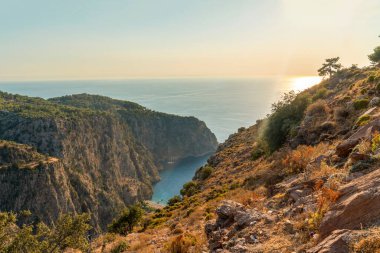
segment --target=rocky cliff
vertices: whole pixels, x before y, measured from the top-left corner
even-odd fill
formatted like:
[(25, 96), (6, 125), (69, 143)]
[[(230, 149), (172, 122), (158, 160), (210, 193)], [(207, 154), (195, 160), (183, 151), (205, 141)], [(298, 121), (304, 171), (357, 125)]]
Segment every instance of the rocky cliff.
[[(11, 210), (16, 211), (28, 209), (37, 217), (51, 224), (60, 212), (91, 212), (94, 228), (99, 231), (103, 229), (109, 224), (116, 213), (126, 205), (141, 200), (150, 198), (152, 194), (152, 183), (159, 180), (158, 168), (171, 157), (180, 159), (190, 155), (195, 156), (213, 152), (216, 146), (216, 139), (204, 123), (192, 118), (185, 118), (152, 112), (136, 104), (95, 96), (84, 95), (75, 97), (78, 102), (82, 99), (88, 106), (66, 105), (59, 102), (64, 99), (47, 100), (0, 93), (0, 139), (8, 141), (6, 145), (0, 145), (1, 162), (3, 166), (0, 170), (0, 190), (2, 194), (0, 202), (0, 211)], [(151, 125), (137, 125), (132, 128), (121, 114), (126, 112), (138, 118), (141, 113), (149, 112)], [(122, 104), (124, 111), (119, 108), (112, 109), (98, 108), (97, 104), (104, 99), (109, 103)], [(166, 142), (160, 138), (154, 139), (155, 134), (159, 136), (167, 134), (175, 134), (175, 142)], [(180, 143), (192, 143), (199, 140), (198, 150)], [(154, 160), (162, 154), (166, 155), (160, 163)], [(159, 145), (164, 149), (164, 153), (159, 153)], [(139, 136), (145, 132), (149, 133), (148, 137)], [(161, 115), (168, 117), (172, 120), (161, 119)], [(147, 145), (142, 139), (149, 140), (151, 145)], [(161, 129), (173, 129), (165, 132)], [(28, 169), (23, 168), (28, 164)], [(18, 151), (14, 152), (16, 146)]]
[(150, 151), (156, 164), (161, 167), (169, 162), (175, 162), (187, 157), (195, 157), (205, 155), (211, 153), (216, 149), (217, 143), (214, 135), (208, 129), (205, 123), (193, 117), (181, 117), (149, 110), (137, 104), (125, 101), (116, 100), (101, 96), (96, 96), (85, 94), (69, 96), (51, 99), (53, 102), (66, 105), (90, 109), (103, 112), (109, 112), (118, 116), (123, 122), (127, 124), (136, 140)]

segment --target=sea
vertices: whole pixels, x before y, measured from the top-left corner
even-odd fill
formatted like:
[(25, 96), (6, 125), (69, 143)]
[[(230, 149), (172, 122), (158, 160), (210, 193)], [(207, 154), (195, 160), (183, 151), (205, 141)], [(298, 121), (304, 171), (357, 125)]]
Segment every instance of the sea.
[[(107, 80), (23, 81), (0, 81), (0, 91), (36, 97), (49, 98), (67, 95), (84, 93), (102, 95), (117, 99), (132, 101), (156, 111), (185, 116), (194, 116), (205, 122), (210, 129), (216, 136), (219, 142), (223, 142), (240, 127), (247, 127), (255, 123), (257, 119), (262, 119), (270, 112), (272, 104), (280, 99), (283, 94), (292, 90), (301, 91), (319, 82), (319, 77), (308, 76), (306, 77), (271, 77), (249, 78), (176, 78)], [(206, 162), (208, 157), (186, 159), (172, 167), (162, 170), (160, 174), (161, 181), (154, 185), (154, 192), (152, 200), (158, 203), (164, 204), (172, 197), (178, 194), (184, 183), (192, 179), (196, 170)]]

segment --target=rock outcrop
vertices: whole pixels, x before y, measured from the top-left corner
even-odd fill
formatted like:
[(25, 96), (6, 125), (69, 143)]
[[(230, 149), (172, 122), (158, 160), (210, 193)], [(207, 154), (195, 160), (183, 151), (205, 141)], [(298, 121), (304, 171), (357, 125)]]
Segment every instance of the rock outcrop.
[[(216, 209), (217, 219), (209, 222), (205, 225), (205, 232), (209, 241), (209, 248), (211, 252), (224, 249), (227, 252), (250, 252), (250, 246), (251, 246), (259, 242), (258, 237), (251, 230), (242, 232), (246, 228), (253, 228), (255, 224), (261, 221), (271, 222), (273, 218), (256, 210), (247, 208), (242, 205), (233, 201), (225, 201)], [(221, 253), (225, 251), (217, 251)], [(240, 235), (245, 234), (245, 237)]]
[(320, 234), (321, 238), (325, 238), (327, 236), (333, 231), (339, 229), (359, 229), (367, 227), (376, 223), (378, 223), (380, 215), (380, 170), (376, 170), (366, 175), (358, 178), (347, 184), (340, 190), (341, 196), (336, 204), (334, 204), (326, 214), (320, 227)]
[(309, 253), (349, 253), (350, 251), (350, 237), (351, 231), (349, 230), (344, 229), (342, 230), (335, 230), (335, 231), (316, 246), (312, 248), (307, 251)]

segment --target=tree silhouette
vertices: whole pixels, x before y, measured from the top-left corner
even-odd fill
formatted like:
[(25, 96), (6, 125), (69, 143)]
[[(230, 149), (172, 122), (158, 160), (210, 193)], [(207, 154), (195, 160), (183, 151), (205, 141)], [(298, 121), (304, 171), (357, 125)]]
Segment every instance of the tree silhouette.
[(325, 60), (325, 62), (319, 70), (318, 68), (318, 72), (320, 76), (324, 76), (328, 75), (331, 79), (331, 76), (337, 72), (342, 66), (338, 61), (339, 61), (340, 57), (336, 57), (334, 58), (330, 58)]

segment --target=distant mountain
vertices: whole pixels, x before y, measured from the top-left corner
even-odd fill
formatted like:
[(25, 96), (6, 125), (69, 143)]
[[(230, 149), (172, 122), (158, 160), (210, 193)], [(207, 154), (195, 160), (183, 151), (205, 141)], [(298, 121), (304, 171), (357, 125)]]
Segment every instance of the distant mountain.
[(85, 94), (61, 97), (48, 100), (4, 93), (0, 93), (0, 141), (0, 174), (0, 211), (12, 211), (29, 210), (35, 215), (31, 218), (51, 223), (57, 218), (60, 212), (90, 212), (94, 228), (100, 232), (110, 223), (115, 214), (128, 204), (150, 198), (152, 194), (152, 184), (159, 179), (158, 170), (171, 161), (177, 161), (189, 156), (200, 156), (214, 152), (217, 146), (216, 138), (204, 123), (193, 117), (181, 117), (152, 111), (134, 103), (104, 97)]

